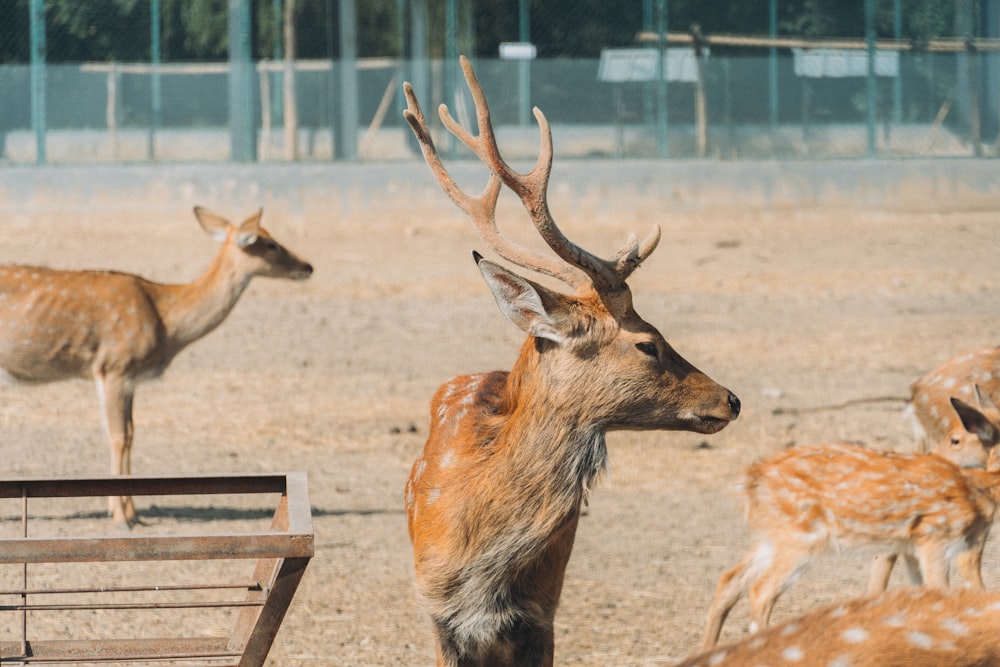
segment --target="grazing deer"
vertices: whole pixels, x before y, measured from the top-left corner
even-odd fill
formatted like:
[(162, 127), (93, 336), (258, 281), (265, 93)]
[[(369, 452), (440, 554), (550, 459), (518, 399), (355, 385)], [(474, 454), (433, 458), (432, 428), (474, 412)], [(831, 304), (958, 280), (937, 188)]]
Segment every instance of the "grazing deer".
[[(313, 268), (277, 242), (260, 224), (261, 210), (237, 226), (198, 206), (193, 210), (203, 229), (223, 243), (205, 274), (187, 284), (160, 284), (131, 274), (109, 271), (65, 271), (33, 266), (0, 266), (0, 375), (18, 382), (45, 382), (76, 378), (94, 378), (105, 429), (111, 444), (111, 474), (129, 474), (133, 431), (132, 408), (136, 383), (160, 375), (179, 352), (214, 329), (226, 318), (254, 275), (304, 280), (312, 274)], [(132, 497), (113, 497), (108, 500), (114, 522), (131, 526), (137, 519)]]
[[(807, 564), (828, 549), (867, 546), (889, 547), (893, 553), (915, 554), (922, 579), (933, 588), (947, 588), (950, 564), (954, 561), (966, 583), (982, 590), (980, 567), (982, 552), (1000, 500), (1000, 471), (962, 468), (934, 454), (908, 454), (876, 450), (846, 443), (793, 447), (748, 467), (744, 477), (748, 522), (757, 535), (756, 542), (742, 562), (721, 576), (708, 618), (702, 649), (711, 648), (717, 641), (726, 617), (739, 598), (749, 592), (753, 629), (766, 626), (776, 600)], [(981, 412), (957, 399), (951, 401), (968, 431), (978, 433), (985, 447), (992, 448), (1000, 441), (1000, 432)]]
[(687, 659), (674, 667), (759, 667), (765, 665), (800, 665), (834, 667), (980, 667), (1000, 664), (1000, 642), (997, 631), (1000, 626), (1000, 594), (969, 590), (943, 591), (919, 588), (908, 588), (831, 605), (761, 631), (732, 644), (717, 647)]
[(943, 441), (960, 427), (955, 413), (950, 406), (950, 399), (953, 395), (967, 402), (985, 403), (986, 397), (994, 404), (1000, 403), (1000, 347), (978, 349), (952, 358), (914, 382), (911, 387), (911, 399), (906, 411), (913, 421), (916, 438), (923, 448)]
[[(658, 330), (636, 315), (626, 278), (651, 254), (659, 239), (658, 227), (640, 244), (634, 236), (611, 260), (601, 259), (571, 242), (556, 225), (549, 212), (546, 193), (552, 162), (551, 132), (542, 112), (533, 110), (540, 128), (540, 153), (534, 169), (525, 175), (514, 171), (499, 154), (484, 93), (467, 59), (460, 61), (476, 107), (479, 135), (475, 137), (454, 121), (443, 104), (439, 110), (443, 124), (481, 159), (490, 171), (489, 183), (478, 197), (462, 193), (443, 166), (412, 88), (406, 83), (406, 117), (440, 186), (469, 217), (482, 238), (500, 257), (523, 268), (556, 278), (576, 289), (572, 296), (551, 290), (476, 255), (477, 265), (504, 316), (529, 335), (511, 371), (459, 376), (444, 384), (432, 398), (429, 437), (406, 483), (405, 502), (418, 586), (428, 605), (436, 632), (437, 665), (552, 665), (554, 617), (585, 496), (606, 464), (605, 433), (614, 430), (674, 429), (714, 434), (739, 415), (739, 399), (691, 365), (669, 346)], [(540, 235), (560, 259), (524, 248), (499, 234), (494, 211), (502, 183), (517, 194)]]

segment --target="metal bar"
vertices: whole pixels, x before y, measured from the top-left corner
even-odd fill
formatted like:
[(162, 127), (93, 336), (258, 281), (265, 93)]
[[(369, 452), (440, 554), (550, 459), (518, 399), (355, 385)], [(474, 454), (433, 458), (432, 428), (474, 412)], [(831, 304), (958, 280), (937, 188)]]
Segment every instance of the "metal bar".
[(27, 562), (44, 562), (51, 563), (173, 560), (275, 558), (288, 556), (297, 557), (311, 557), (313, 553), (313, 537), (309, 535), (291, 535), (277, 532), (264, 531), (232, 535), (214, 535), (143, 537), (99, 537), (0, 539), (0, 564), (13, 564)]
[(238, 667), (261, 667), (264, 663), (308, 563), (308, 558), (289, 558), (282, 562), (274, 583), (261, 610), (255, 626), (243, 648), (243, 654)]
[(83, 603), (16, 605), (0, 605), (0, 611), (68, 611), (91, 610), (137, 610), (227, 608), (259, 607), (264, 605), (263, 599), (259, 600), (235, 600), (211, 602), (135, 603)]
[[(192, 661), (201, 666), (223, 660), (233, 667), (260, 667), (264, 662), (315, 546), (305, 472), (280, 475), (208, 475), (188, 478), (148, 477), (77, 478), (0, 481), (0, 498), (21, 498), (22, 537), (0, 539), (0, 563), (20, 564), (24, 570), (21, 590), (0, 591), (0, 595), (20, 596), (20, 604), (0, 606), (0, 612), (19, 612), (24, 620), (28, 611), (221, 609), (239, 609), (237, 623), (230, 638), (192, 638), (28, 641), (26, 619), (17, 641), (0, 642), (0, 663), (34, 664), (53, 663), (80, 664), (114, 662)], [(28, 498), (124, 495), (249, 494), (279, 493), (270, 529), (236, 533), (157, 536), (145, 537), (137, 534), (109, 537), (28, 537)], [(26, 569), (29, 563), (113, 562), (205, 559), (257, 559), (256, 570), (249, 584), (228, 583), (182, 584), (36, 589), (30, 588)], [(200, 590), (245, 590), (247, 597), (235, 600), (148, 602), (119, 601), (30, 604), (28, 595), (140, 593)]]
[(70, 478), (10, 479), (0, 480), (0, 498), (21, 498), (22, 487), (27, 488), (28, 497), (42, 497), (55, 498), (118, 495), (146, 496), (167, 495), (210, 495), (235, 494), (285, 493), (287, 476), (274, 474), (246, 475), (205, 475), (180, 478), (165, 476), (121, 476), (98, 478)]
[[(21, 515), (22, 525), (22, 537), (26, 539), (28, 534), (27, 495), (27, 489), (22, 487)], [(21, 632), (21, 641), (22, 647), (26, 654), (27, 640), (27, 612), (22, 610), (20, 622)], [(22, 585), (24, 589), (28, 588), (27, 562), (22, 564)], [(22, 604), (27, 605), (27, 592), (20, 596)]]
[[(770, 37), (750, 35), (717, 34), (704, 36), (704, 43), (709, 46), (723, 45), (728, 46), (794, 48), (814, 49), (819, 48), (831, 48), (865, 50), (868, 42), (862, 38), (817, 37), (800, 38), (794, 37)], [(931, 52), (961, 52), (966, 50), (970, 44), (978, 51), (1000, 51), (1000, 38), (985, 38), (981, 37), (968, 40), (961, 38), (940, 38), (917, 44), (907, 40), (879, 39), (875, 43), (877, 50), (889, 50)], [(667, 43), (691, 45), (693, 41), (688, 33), (664, 33), (663, 38)], [(640, 32), (635, 36), (638, 43), (657, 43), (660, 34), (654, 32)]]
[(22, 589), (0, 590), (0, 596), (33, 594), (31, 595), (58, 594), (92, 594), (126, 592), (152, 592), (208, 590), (262, 590), (261, 584), (257, 581), (246, 584), (235, 583), (231, 584), (174, 585), (125, 586), (121, 587), (103, 587), (48, 589)]
[(80, 640), (30, 641), (26, 655), (9, 652), (14, 643), (0, 643), (0, 660), (27, 663), (49, 663), (60, 662), (76, 664), (106, 662), (145, 662), (163, 660), (215, 660), (239, 658), (239, 654), (233, 652), (226, 648), (224, 641), (217, 638), (172, 638), (166, 639), (122, 640)]
[[(253, 632), (256, 625), (260, 620), (261, 609), (245, 609), (240, 612), (230, 636), (230, 648), (245, 648)], [(252, 577), (259, 581), (266, 582), (266, 591), (248, 591), (246, 599), (261, 600), (266, 598), (276, 578), (281, 562), (277, 559), (259, 559)], [(280, 527), (288, 524), (289, 507), (288, 496), (283, 496), (276, 509), (272, 521), (272, 527)]]

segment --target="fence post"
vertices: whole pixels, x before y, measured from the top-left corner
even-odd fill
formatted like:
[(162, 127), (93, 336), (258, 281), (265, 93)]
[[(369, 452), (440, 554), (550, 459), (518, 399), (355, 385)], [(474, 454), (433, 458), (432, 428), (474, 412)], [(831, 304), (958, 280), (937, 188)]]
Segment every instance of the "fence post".
[(228, 90), (231, 146), (231, 160), (238, 162), (250, 162), (256, 159), (256, 125), (253, 112), (254, 105), (253, 85), (254, 81), (251, 54), (250, 8), (248, 0), (228, 0), (229, 72)]
[(339, 75), (340, 121), (335, 139), (336, 157), (342, 160), (357, 160), (358, 108), (356, 9), (355, 0), (340, 0), (339, 5), (340, 52)]
[[(772, 45), (769, 49), (769, 119), (772, 132), (776, 131), (778, 120), (778, 102), (779, 98), (778, 79), (778, 63), (777, 48)], [(769, 0), (769, 37), (774, 40), (777, 36), (777, 0)], [(772, 134), (772, 142), (776, 139)]]
[(656, 109), (657, 107), (657, 134), (658, 154), (661, 159), (669, 157), (668, 132), (667, 64), (666, 33), (668, 28), (667, 17), (667, 0), (657, 0), (657, 32), (658, 36), (657, 43), (658, 51)]
[(866, 152), (869, 157), (874, 156), (876, 152), (877, 91), (874, 65), (876, 51), (875, 36), (875, 13), (874, 0), (864, 0), (865, 30), (867, 53), (867, 59), (866, 130), (867, 148)]
[(36, 162), (40, 165), (46, 164), (46, 38), (44, 0), (31, 0), (29, 14), (30, 42), (31, 121), (35, 136), (36, 148)]
[(160, 0), (151, 0), (150, 11), (150, 24), (151, 36), (150, 44), (151, 76), (150, 80), (151, 88), (151, 110), (150, 127), (148, 141), (148, 155), (150, 160), (156, 160), (156, 135), (161, 123), (161, 82), (159, 69), (161, 53), (160, 40), (161, 23), (160, 14)]

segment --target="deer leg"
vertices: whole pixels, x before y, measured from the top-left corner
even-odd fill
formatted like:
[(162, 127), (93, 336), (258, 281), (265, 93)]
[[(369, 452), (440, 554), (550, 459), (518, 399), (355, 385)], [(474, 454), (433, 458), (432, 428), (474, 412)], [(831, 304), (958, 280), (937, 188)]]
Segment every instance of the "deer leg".
[(989, 535), (989, 529), (974, 535), (969, 541), (967, 550), (958, 554), (956, 558), (956, 567), (966, 585), (976, 590), (984, 590), (981, 571), (982, 554)]
[(768, 625), (774, 605), (779, 597), (787, 588), (808, 561), (809, 554), (803, 554), (787, 549), (776, 554), (773, 561), (749, 589), (749, 599), (751, 610), (751, 632), (757, 632)]
[(895, 564), (898, 558), (898, 554), (894, 553), (882, 553), (874, 555), (867, 589), (868, 594), (873, 595), (886, 590)]
[[(127, 377), (111, 374), (97, 375), (96, 383), (102, 410), (103, 423), (110, 445), (112, 475), (125, 475), (130, 473), (130, 453), (133, 433), (132, 410), (133, 387)], [(114, 522), (128, 527), (135, 523), (136, 517), (133, 501), (130, 496), (111, 496), (109, 500), (109, 510)]]
[(709, 613), (707, 623), (700, 650), (707, 651), (717, 644), (722, 628), (729, 613), (733, 607), (748, 590), (752, 572), (752, 565), (754, 556), (751, 555), (720, 577)]
[(956, 567), (966, 585), (976, 590), (984, 590), (984, 586), (981, 574), (981, 567), (982, 549), (974, 546), (956, 557)]
[(911, 554), (904, 554), (904, 562), (906, 566), (910, 584), (914, 586), (922, 586), (924, 582), (919, 560)]
[(513, 654), (511, 664), (526, 667), (552, 667), (554, 658), (554, 635), (551, 625), (524, 620), (513, 630)]
[(949, 564), (945, 551), (945, 545), (925, 544), (918, 548), (917, 556), (919, 560), (919, 567), (925, 583), (928, 587), (943, 590), (949, 587), (949, 574), (948, 570)]

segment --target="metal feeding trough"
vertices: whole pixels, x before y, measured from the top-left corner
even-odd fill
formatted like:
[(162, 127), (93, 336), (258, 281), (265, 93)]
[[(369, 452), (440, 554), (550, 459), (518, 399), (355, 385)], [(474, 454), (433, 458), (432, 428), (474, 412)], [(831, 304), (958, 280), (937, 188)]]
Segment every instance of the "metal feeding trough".
[[(180, 477), (136, 477), (0, 480), (0, 522), (0, 662), (4, 665), (62, 664), (180, 664), (247, 667), (263, 665), (293, 596), (315, 549), (306, 473), (293, 473)], [(182, 506), (175, 521), (165, 509), (167, 519), (126, 532), (113, 527), (106, 518), (79, 513), (82, 497), (113, 496), (170, 496), (167, 506)], [(235, 509), (214, 504), (218, 495), (239, 499)], [(104, 535), (71, 535), (81, 527), (108, 532)], [(5, 508), (16, 508), (20, 499), (20, 525)], [(72, 507), (69, 516), (48, 506)], [(73, 575), (63, 576), (62, 569), (77, 568)], [(57, 534), (36, 537), (44, 529)], [(212, 614), (221, 620), (206, 620)]]

